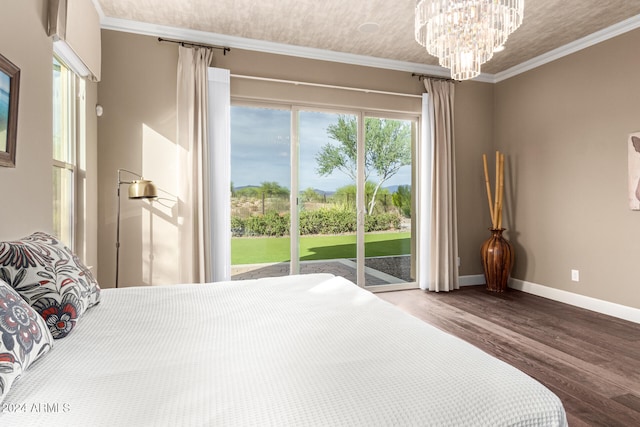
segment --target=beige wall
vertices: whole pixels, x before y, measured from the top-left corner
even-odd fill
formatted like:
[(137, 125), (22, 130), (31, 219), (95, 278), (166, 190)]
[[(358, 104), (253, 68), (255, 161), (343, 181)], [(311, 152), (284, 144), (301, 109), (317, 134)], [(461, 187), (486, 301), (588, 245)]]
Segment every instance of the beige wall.
[[(504, 151), (507, 159), (507, 221), (508, 235), (516, 247), (516, 262), (513, 276), (526, 281), (633, 307), (640, 308), (640, 293), (637, 288), (639, 274), (640, 234), (640, 212), (629, 210), (627, 198), (627, 134), (640, 130), (640, 57), (637, 53), (640, 45), (640, 30), (635, 30), (500, 83), (495, 86), (495, 124), (496, 148)], [(571, 282), (570, 269), (580, 270), (580, 282)]]
[[(117, 200), (115, 190), (117, 168), (127, 168), (157, 182), (166, 199), (153, 203), (127, 200), (124, 196), (121, 201), (120, 286), (128, 285), (176, 283), (179, 279), (176, 259), (180, 256), (177, 246), (179, 224), (176, 199), (177, 172), (176, 157), (176, 91), (177, 45), (158, 43), (157, 38), (104, 30), (102, 34), (103, 46), (103, 71), (99, 89), (99, 102), (104, 106), (105, 114), (99, 120), (99, 144), (100, 196), (99, 239), (100, 281), (103, 286), (111, 286), (115, 277), (115, 248)], [(458, 169), (462, 274), (481, 274), (478, 251), (484, 237), (489, 215), (479, 210), (478, 205), (483, 198), (474, 175), (481, 174), (481, 164), (473, 158), (490, 149), (492, 141), (492, 85), (479, 83), (456, 84), (457, 153), (462, 160)], [(214, 66), (231, 70), (232, 75), (246, 75), (288, 80), (300, 80), (340, 86), (368, 88), (380, 91), (420, 94), (425, 90), (423, 84), (408, 73), (232, 49), (228, 55), (216, 52)], [(231, 92), (233, 99), (262, 98), (305, 104), (312, 98), (315, 105), (365, 106), (369, 110), (383, 108), (419, 115), (421, 99), (313, 89), (289, 85), (262, 83), (232, 77)]]
[(2, 188), (2, 203), (0, 227), (0, 240), (19, 238), (38, 230), (52, 232), (52, 172), (51, 167), (52, 139), (52, 43), (46, 32), (46, 22), (47, 2), (43, 0), (22, 2), (2, 0), (2, 25), (0, 25), (0, 53), (21, 69), (18, 117), (16, 168), (0, 167), (0, 184)]
[[(52, 232), (52, 58), (53, 52), (52, 41), (47, 35), (47, 0), (18, 1), (1, 0), (2, 22), (0, 26), (0, 53), (21, 69), (18, 122), (16, 168), (0, 168), (0, 184), (2, 188), (3, 207), (0, 216), (0, 240), (17, 239), (38, 230)], [(97, 268), (97, 224), (95, 220), (97, 205), (96, 187), (97, 183), (97, 128), (95, 120), (95, 102), (97, 91), (97, 84), (87, 84), (87, 145), (85, 170), (80, 173), (87, 178), (83, 186), (88, 190), (82, 198), (82, 208), (77, 217), (79, 233), (76, 250), (84, 262)]]
[(483, 271), (480, 260), (480, 246), (488, 238), (491, 221), (486, 196), (483, 171), (482, 154), (490, 154), (493, 150), (493, 85), (473, 82), (456, 84), (455, 110), (456, 178), (459, 252), (460, 260), (460, 275), (482, 275)]
[[(115, 283), (117, 198), (117, 169), (127, 169), (154, 181), (160, 192), (160, 199), (155, 202), (129, 200), (126, 195), (127, 185), (122, 186), (120, 237), (120, 285), (176, 283), (178, 278), (177, 228), (178, 224), (176, 200), (177, 187), (176, 156), (176, 99), (177, 47), (171, 44), (159, 44), (155, 38), (110, 31), (102, 31), (102, 79), (98, 86), (98, 102), (103, 106), (104, 114), (98, 119), (99, 205), (99, 278), (102, 287), (113, 287)], [(122, 179), (130, 180), (136, 177), (126, 174)]]

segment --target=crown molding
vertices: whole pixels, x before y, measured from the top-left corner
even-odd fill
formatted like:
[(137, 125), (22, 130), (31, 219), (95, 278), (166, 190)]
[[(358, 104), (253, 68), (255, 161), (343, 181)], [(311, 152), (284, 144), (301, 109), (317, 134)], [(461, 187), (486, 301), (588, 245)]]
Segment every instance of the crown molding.
[[(103, 29), (167, 38), (182, 40), (189, 42), (218, 45), (233, 48), (326, 61), (414, 73), (431, 75), (441, 77), (450, 77), (450, 71), (442, 67), (403, 61), (380, 58), (286, 44), (232, 36), (196, 30), (159, 25), (108, 17), (103, 17), (100, 22)], [(494, 79), (493, 75), (482, 74), (473, 80), (492, 83)]]
[[(307, 47), (272, 42), (226, 35), (196, 30), (145, 23), (137, 21), (106, 17), (99, 5), (98, 0), (93, 0), (97, 7), (103, 29), (167, 38), (171, 38), (191, 42), (217, 45), (246, 50), (354, 65), (446, 77), (450, 76), (449, 70), (442, 67), (403, 61), (394, 60)], [(497, 83), (518, 75), (581, 50), (638, 28), (640, 28), (640, 14), (626, 20), (510, 68), (504, 71), (494, 74), (483, 73), (472, 80), (489, 83)]]
[(527, 61), (501, 72), (495, 74), (493, 82), (497, 83), (538, 67), (594, 45), (636, 29), (640, 27), (640, 14), (633, 17), (570, 43)]
[(91, 0), (97, 12), (100, 19), (101, 24), (106, 17), (102, 8), (100, 4), (99, 0)]

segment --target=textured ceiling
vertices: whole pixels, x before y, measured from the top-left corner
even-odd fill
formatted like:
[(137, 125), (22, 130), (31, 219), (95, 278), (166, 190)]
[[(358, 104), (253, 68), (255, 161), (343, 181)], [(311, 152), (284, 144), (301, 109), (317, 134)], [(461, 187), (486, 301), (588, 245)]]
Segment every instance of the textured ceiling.
[[(123, 19), (146, 23), (208, 32), (245, 38), (409, 62), (418, 64), (437, 65), (437, 59), (429, 55), (413, 38), (415, 0), (170, 0), (98, 0), (105, 17)], [(523, 25), (507, 40), (505, 51), (495, 54), (493, 59), (482, 66), (483, 73), (495, 74), (634, 16), (640, 14), (640, 0), (525, 0), (525, 13)], [(379, 23), (379, 30), (373, 34), (361, 33), (357, 27), (366, 22)]]

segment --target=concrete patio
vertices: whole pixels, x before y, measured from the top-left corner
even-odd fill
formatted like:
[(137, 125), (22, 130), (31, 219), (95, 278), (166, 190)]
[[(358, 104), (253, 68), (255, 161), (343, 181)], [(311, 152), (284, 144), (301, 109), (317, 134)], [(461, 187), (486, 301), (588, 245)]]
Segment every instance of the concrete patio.
[[(357, 270), (355, 261), (347, 259), (336, 259), (332, 260), (310, 261), (300, 261), (300, 274), (321, 273), (330, 273), (336, 275), (342, 276), (355, 283), (357, 280)], [(232, 280), (239, 280), (254, 279), (264, 277), (275, 277), (289, 274), (289, 262), (283, 262), (281, 263), (242, 265), (231, 266), (231, 270)], [(365, 267), (365, 281), (367, 285), (373, 286), (378, 285), (403, 283), (407, 281), (371, 267)]]

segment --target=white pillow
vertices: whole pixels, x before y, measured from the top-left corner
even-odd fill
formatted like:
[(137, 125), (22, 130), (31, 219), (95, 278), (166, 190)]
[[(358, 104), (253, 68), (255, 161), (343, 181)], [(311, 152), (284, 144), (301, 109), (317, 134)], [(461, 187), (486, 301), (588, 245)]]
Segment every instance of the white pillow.
[(4, 399), (11, 386), (33, 362), (46, 353), (52, 348), (53, 338), (44, 320), (18, 293), (2, 280), (0, 280), (0, 403)]
[(0, 242), (0, 277), (21, 295), (45, 320), (54, 338), (63, 338), (71, 332), (78, 320), (86, 310), (100, 301), (100, 287), (89, 270), (72, 251), (53, 236), (43, 232), (37, 232), (19, 240)]

